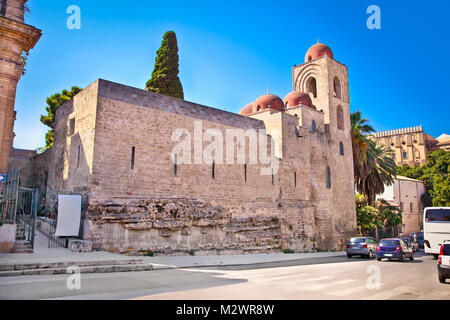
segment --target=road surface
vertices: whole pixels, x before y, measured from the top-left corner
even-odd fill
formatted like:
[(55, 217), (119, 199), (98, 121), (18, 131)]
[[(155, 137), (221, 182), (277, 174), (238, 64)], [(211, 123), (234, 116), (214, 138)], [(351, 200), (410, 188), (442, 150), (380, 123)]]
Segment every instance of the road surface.
[(0, 299), (128, 299), (171, 300), (182, 299), (207, 300), (222, 299), (226, 300), (255, 299), (304, 299), (308, 300), (327, 299), (375, 300), (392, 299), (429, 299), (450, 300), (450, 280), (445, 284), (438, 283), (436, 261), (430, 256), (426, 256), (422, 253), (417, 253), (414, 262), (381, 261), (343, 257), (321, 258), (248, 266), (212, 268), (204, 268), (101, 274), (81, 274), (80, 289), (68, 290), (67, 281), (70, 275), (36, 276), (4, 277), (0, 278)]

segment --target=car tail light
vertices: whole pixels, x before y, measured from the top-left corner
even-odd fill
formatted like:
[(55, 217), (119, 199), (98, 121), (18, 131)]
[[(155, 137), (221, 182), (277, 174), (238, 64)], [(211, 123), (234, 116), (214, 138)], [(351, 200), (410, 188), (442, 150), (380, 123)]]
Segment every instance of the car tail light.
[(443, 254), (444, 256), (444, 245), (441, 245), (440, 252), (441, 257)]
[(398, 246), (395, 251), (401, 251), (402, 250), (401, 246)]
[(364, 244), (360, 247), (363, 248), (367, 248), (367, 244)]
[(430, 244), (428, 240), (424, 240), (424, 242), (428, 248), (431, 248)]
[(442, 257), (440, 256), (439, 255), (438, 262), (439, 265), (442, 264)]
[(381, 250), (379, 246), (378, 247), (377, 245), (376, 250)]
[(346, 248), (350, 248), (351, 247), (349, 243), (348, 245), (347, 243)]

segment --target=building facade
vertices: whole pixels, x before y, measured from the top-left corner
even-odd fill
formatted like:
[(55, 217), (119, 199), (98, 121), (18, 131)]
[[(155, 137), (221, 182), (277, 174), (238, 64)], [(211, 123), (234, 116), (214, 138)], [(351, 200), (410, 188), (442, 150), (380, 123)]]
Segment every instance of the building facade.
[(444, 134), (436, 139), (430, 135), (425, 133), (421, 125), (414, 127), (377, 132), (372, 137), (378, 145), (381, 145), (388, 149), (392, 150), (394, 159), (397, 166), (408, 166), (412, 167), (417, 166), (424, 166), (427, 162), (427, 156), (429, 152), (441, 149), (443, 150), (450, 151), (450, 136)]
[(377, 196), (377, 199), (383, 199), (396, 206), (402, 211), (402, 231), (404, 234), (417, 233), (423, 229), (423, 213), (424, 207), (422, 199), (422, 196), (426, 191), (424, 183), (422, 181), (401, 176), (397, 176), (394, 180), (394, 183), (390, 186), (385, 186), (385, 192), (381, 195)]
[[(353, 235), (356, 227), (347, 68), (335, 60), (329, 47), (319, 44), (309, 50), (304, 64), (294, 67), (293, 91), (283, 100), (274, 95), (264, 95), (242, 109), (240, 115), (99, 79), (56, 110), (54, 147), (49, 151), (32, 159), (34, 168), (47, 178), (47, 207), (55, 209), (57, 194), (79, 194), (83, 196), (82, 238), (93, 241), (93, 248), (124, 253), (143, 254), (150, 252), (171, 253), (193, 251), (197, 254), (277, 251), (285, 249), (303, 251), (343, 249), (348, 238)], [(256, 145), (258, 156), (253, 158)], [(43, 156), (49, 161), (40, 161)]]
[(41, 36), (41, 31), (24, 23), (25, 7), (26, 0), (5, 0), (0, 2), (0, 107), (0, 173), (6, 173), (9, 158), (10, 150), (13, 144), (14, 135), (13, 130), (16, 113), (14, 109), (17, 83), (22, 75), (23, 69), (21, 59), (23, 52), (27, 52), (33, 48)]

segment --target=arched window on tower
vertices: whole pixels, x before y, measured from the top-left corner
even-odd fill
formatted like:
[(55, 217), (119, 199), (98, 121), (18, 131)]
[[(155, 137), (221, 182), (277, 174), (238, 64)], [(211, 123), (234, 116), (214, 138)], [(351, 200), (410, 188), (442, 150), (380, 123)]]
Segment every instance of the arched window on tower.
[(331, 176), (330, 167), (327, 167), (326, 170), (326, 188), (331, 189)]
[(342, 142), (340, 142), (339, 145), (339, 153), (342, 157), (344, 154), (344, 147)]
[(339, 99), (341, 99), (341, 83), (338, 77), (336, 75), (334, 78), (333, 84), (334, 92), (334, 96)]
[(317, 98), (317, 83), (315, 78), (314, 77), (310, 77), (307, 82), (307, 93), (311, 95), (315, 98)]
[(337, 108), (337, 125), (338, 129), (343, 130), (344, 130), (344, 117), (343, 108), (339, 105)]
[(314, 132), (316, 131), (316, 123), (314, 119), (312, 122), (311, 129), (311, 131)]

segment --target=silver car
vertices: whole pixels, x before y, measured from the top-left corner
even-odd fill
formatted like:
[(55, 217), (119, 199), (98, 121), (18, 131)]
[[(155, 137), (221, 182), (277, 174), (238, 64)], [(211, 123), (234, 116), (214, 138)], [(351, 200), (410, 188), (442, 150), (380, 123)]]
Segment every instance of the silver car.
[(351, 238), (346, 247), (347, 257), (350, 258), (355, 255), (357, 255), (371, 259), (376, 256), (376, 250), (378, 243), (374, 238), (370, 237), (355, 237)]

